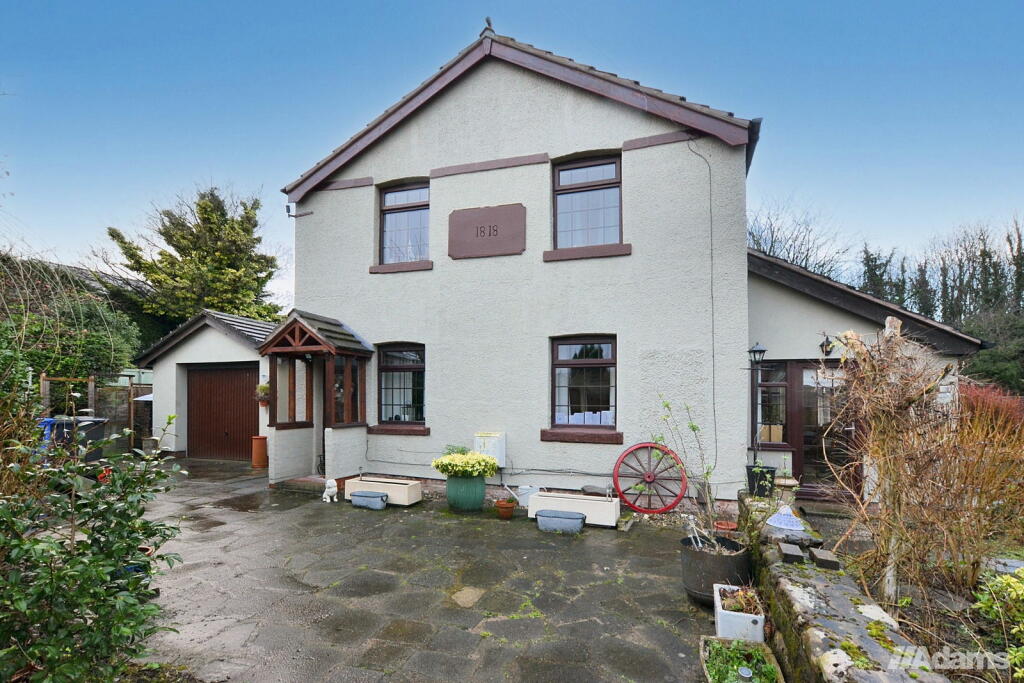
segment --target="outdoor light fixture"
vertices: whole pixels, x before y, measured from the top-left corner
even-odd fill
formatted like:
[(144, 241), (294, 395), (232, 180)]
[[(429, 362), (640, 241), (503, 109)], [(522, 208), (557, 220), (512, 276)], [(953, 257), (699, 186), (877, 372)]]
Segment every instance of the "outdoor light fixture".
[(819, 346), (820, 349), (823, 355), (827, 357), (831, 355), (833, 342), (827, 334), (824, 340)]
[(758, 342), (748, 350), (749, 357), (752, 365), (757, 366), (762, 362), (766, 353), (766, 348)]

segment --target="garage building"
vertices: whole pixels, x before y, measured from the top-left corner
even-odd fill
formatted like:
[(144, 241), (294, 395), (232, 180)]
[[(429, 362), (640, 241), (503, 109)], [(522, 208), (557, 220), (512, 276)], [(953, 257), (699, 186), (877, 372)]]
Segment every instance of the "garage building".
[(250, 458), (252, 436), (259, 434), (259, 409), (255, 394), (257, 385), (266, 379), (260, 377), (258, 347), (276, 324), (210, 310), (204, 310), (160, 340), (139, 357), (138, 366), (153, 369), (153, 413), (154, 437), (160, 438), (160, 429), (170, 414), (177, 417), (161, 441), (161, 448), (194, 457), (246, 460)]

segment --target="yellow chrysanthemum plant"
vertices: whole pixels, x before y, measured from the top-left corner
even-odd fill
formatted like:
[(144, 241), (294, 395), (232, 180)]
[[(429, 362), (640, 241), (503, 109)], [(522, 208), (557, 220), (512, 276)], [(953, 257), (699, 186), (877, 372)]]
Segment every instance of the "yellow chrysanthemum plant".
[(442, 456), (433, 460), (431, 464), (434, 469), (450, 478), (455, 477), (492, 477), (498, 472), (498, 463), (494, 457), (477, 452), (471, 451), (466, 453), (453, 453)]

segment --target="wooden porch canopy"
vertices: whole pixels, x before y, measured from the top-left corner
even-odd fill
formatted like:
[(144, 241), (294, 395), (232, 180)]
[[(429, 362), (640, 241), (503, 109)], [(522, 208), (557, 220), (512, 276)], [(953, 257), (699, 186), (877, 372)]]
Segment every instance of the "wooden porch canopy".
[(312, 354), (372, 356), (373, 349), (351, 330), (338, 320), (294, 309), (286, 318), (268, 337), (259, 349), (260, 355), (278, 354), (283, 355), (299, 355)]
[[(313, 427), (314, 395), (314, 367), (322, 367), (323, 423), (326, 427), (365, 424), (365, 404), (366, 362), (374, 350), (350, 329), (338, 320), (295, 309), (269, 335), (259, 349), (260, 355), (270, 357), (269, 381), (271, 394), (269, 424), (278, 429)], [(304, 410), (300, 410), (298, 391), (299, 365), (304, 381)], [(280, 382), (286, 382), (288, 392), (279, 396)], [(314, 363), (314, 356), (323, 361)]]

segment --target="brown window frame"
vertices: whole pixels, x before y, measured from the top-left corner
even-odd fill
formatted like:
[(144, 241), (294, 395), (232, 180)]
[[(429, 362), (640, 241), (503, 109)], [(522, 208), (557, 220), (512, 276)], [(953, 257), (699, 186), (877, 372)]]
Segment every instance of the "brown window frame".
[[(623, 245), (622, 194), (622, 177), (621, 156), (604, 156), (588, 157), (567, 162), (553, 164), (552, 183), (552, 244), (555, 251), (571, 249), (594, 249), (607, 248), (613, 245)], [(559, 195), (591, 190), (608, 188), (615, 187), (619, 188), (619, 214), (618, 237), (617, 242), (607, 243), (577, 247), (559, 246), (558, 241), (558, 210), (557, 199)], [(561, 184), (560, 179), (560, 171), (600, 165), (614, 163), (616, 176), (612, 179), (585, 183)]]
[[(269, 382), (270, 386), (269, 418), (268, 426), (278, 429), (288, 429), (307, 428), (313, 426), (313, 364), (312, 359), (307, 359), (301, 356), (278, 354), (269, 354), (270, 372)], [(286, 361), (288, 369), (287, 401), (286, 408), (287, 414), (284, 420), (279, 420), (278, 409), (278, 360)], [(297, 360), (306, 364), (305, 381), (305, 420), (297, 420), (297, 385), (296, 364)]]
[[(329, 357), (325, 365), (325, 381), (324, 424), (334, 428), (366, 426), (366, 370), (367, 356), (352, 354), (337, 354)], [(344, 403), (344, 414), (338, 419), (335, 391), (338, 370), (337, 366), (339, 359), (344, 361), (342, 380), (342, 393), (346, 399)], [(355, 380), (358, 390), (358, 411), (351, 400), (353, 379)]]
[[(401, 429), (405, 426), (417, 431), (422, 429), (426, 423), (426, 395), (425, 372), (426, 360), (425, 345), (411, 342), (397, 342), (393, 343), (381, 344), (377, 346), (378, 359), (377, 370), (377, 391), (378, 429), (379, 433), (388, 433), (380, 428), (388, 427)], [(383, 375), (387, 372), (424, 372), (423, 403), (424, 420), (401, 420), (385, 419), (383, 408)], [(387, 353), (398, 351), (419, 351), (423, 358), (423, 363), (411, 364), (387, 365), (384, 360)]]
[[(551, 361), (550, 381), (551, 387), (551, 399), (550, 422), (552, 430), (575, 430), (616, 431), (618, 412), (618, 396), (617, 339), (615, 335), (572, 335), (552, 338), (550, 347)], [(556, 372), (558, 368), (572, 368), (575, 367), (612, 367), (616, 369), (614, 422), (610, 425), (584, 425), (560, 424), (556, 423), (557, 398)], [(611, 344), (612, 359), (588, 359), (562, 360), (558, 359), (558, 346), (573, 344)]]
[[(377, 263), (379, 268), (390, 268), (395, 270), (416, 269), (426, 269), (410, 267), (404, 264), (424, 264), (429, 263), (429, 259), (422, 259), (410, 261), (401, 261), (389, 263), (385, 263), (384, 256), (385, 232), (385, 222), (387, 214), (424, 209), (430, 209), (429, 189), (431, 184), (427, 181), (418, 181), (394, 185), (379, 188), (379, 202), (380, 210), (379, 215), (378, 256)], [(392, 192), (417, 189), (428, 188), (428, 199), (424, 202), (411, 202), (398, 205), (386, 206), (384, 201), (385, 195)], [(429, 226), (428, 228), (428, 256), (429, 254)], [(379, 270), (377, 272), (387, 272)]]
[[(751, 376), (751, 421), (750, 444), (752, 448), (757, 443), (759, 450), (792, 450), (789, 440), (791, 428), (791, 421), (795, 395), (794, 385), (796, 374), (794, 370), (794, 362), (785, 360), (764, 360)], [(760, 408), (760, 396), (762, 388), (782, 388), (786, 389), (782, 408), (785, 412), (785, 419), (783, 423), (783, 437), (781, 441), (759, 441), (758, 436), (758, 428), (763, 425), (759, 422)], [(780, 365), (786, 378), (782, 381), (776, 382), (761, 382), (761, 373), (765, 365)]]

